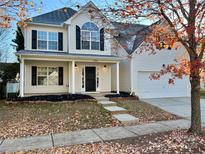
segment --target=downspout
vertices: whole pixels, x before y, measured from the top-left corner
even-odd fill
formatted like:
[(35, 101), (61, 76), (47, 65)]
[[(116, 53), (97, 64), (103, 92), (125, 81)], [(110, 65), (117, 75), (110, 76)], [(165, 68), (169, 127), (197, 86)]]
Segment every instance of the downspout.
[(133, 60), (132, 55), (130, 55), (131, 59), (130, 66), (130, 81), (131, 87), (130, 85), (131, 89), (130, 95), (133, 95), (134, 92), (133, 87)]

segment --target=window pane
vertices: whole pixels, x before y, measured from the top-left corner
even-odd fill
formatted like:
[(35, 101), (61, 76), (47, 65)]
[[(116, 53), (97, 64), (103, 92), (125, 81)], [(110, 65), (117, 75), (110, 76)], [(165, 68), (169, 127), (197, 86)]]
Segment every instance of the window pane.
[(49, 41), (48, 44), (49, 50), (57, 50), (57, 41)]
[(95, 50), (99, 50), (99, 42), (91, 42), (91, 49)]
[(82, 27), (83, 30), (87, 30), (98, 31), (99, 29), (95, 24), (91, 22), (86, 22), (88, 23), (85, 23)]
[(49, 32), (49, 39), (48, 37), (49, 41), (57, 41), (57, 37), (58, 39), (57, 34), (56, 32)]
[(43, 31), (38, 31), (38, 40), (47, 40), (47, 32)]
[(48, 85), (58, 85), (58, 68), (56, 67), (49, 67), (49, 70), (48, 74), (49, 72), (48, 77)]
[(47, 75), (47, 67), (38, 67), (37, 70), (37, 75)]
[(38, 85), (47, 85), (47, 76), (38, 76)]
[(47, 41), (38, 40), (38, 49), (47, 49)]
[(82, 31), (82, 40), (85, 41), (90, 41), (90, 32), (88, 31)]
[(96, 42), (100, 40), (100, 37), (99, 32), (91, 32), (91, 39), (92, 41), (96, 41)]
[(90, 42), (88, 41), (82, 41), (82, 49), (90, 49)]

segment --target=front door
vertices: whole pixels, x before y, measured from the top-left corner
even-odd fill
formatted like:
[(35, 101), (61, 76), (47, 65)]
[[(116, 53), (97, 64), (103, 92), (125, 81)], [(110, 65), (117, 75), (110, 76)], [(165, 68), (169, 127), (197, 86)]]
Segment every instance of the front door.
[(86, 87), (85, 88), (87, 89), (84, 89), (88, 92), (96, 91), (96, 67), (86, 67), (85, 69), (86, 81), (86, 85), (85, 83)]

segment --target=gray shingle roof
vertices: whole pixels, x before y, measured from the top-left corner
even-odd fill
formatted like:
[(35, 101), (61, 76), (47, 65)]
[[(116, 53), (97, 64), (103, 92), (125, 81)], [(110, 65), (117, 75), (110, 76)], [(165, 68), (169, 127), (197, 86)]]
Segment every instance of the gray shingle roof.
[[(114, 31), (118, 33), (118, 36), (115, 36), (116, 39), (126, 51), (128, 54), (132, 54), (139, 46), (143, 41), (145, 36), (147, 33), (147, 27), (149, 27), (150, 26), (139, 24), (122, 23), (116, 22), (112, 22), (115, 28), (114, 27)], [(73, 16), (77, 11), (72, 9), (72, 8), (65, 7), (63, 8), (46, 13), (32, 18), (32, 21), (27, 20), (27, 22), (33, 23), (48, 24), (61, 25), (67, 20)]]
[(28, 22), (33, 23), (50, 24), (60, 25), (62, 24), (76, 13), (78, 11), (76, 11), (71, 8), (66, 7), (56, 10), (40, 15), (33, 17), (32, 16), (32, 21), (27, 20)]
[(116, 22), (112, 22), (115, 28), (114, 29), (115, 32), (118, 33), (118, 36), (115, 36), (115, 37), (122, 47), (126, 50), (128, 54), (132, 54), (143, 41), (145, 36), (147, 32), (146, 28), (150, 26), (139, 24), (122, 23)]

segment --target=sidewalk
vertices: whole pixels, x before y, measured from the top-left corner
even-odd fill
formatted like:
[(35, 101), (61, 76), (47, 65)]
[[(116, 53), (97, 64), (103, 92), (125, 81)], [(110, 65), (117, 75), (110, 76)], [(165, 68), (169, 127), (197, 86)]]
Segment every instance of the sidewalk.
[(0, 152), (8, 152), (25, 151), (29, 150), (40, 149), (51, 148), (55, 146), (66, 146), (79, 144), (83, 144), (108, 141), (119, 139), (128, 138), (154, 133), (164, 132), (173, 130), (178, 129), (184, 129), (189, 128), (190, 124), (190, 120), (181, 119), (179, 120), (167, 121), (163, 121), (147, 124), (133, 126), (119, 127), (102, 128), (96, 129), (90, 129), (71, 132), (66, 133), (52, 134), (43, 136), (23, 137), (21, 138), (0, 140)]

